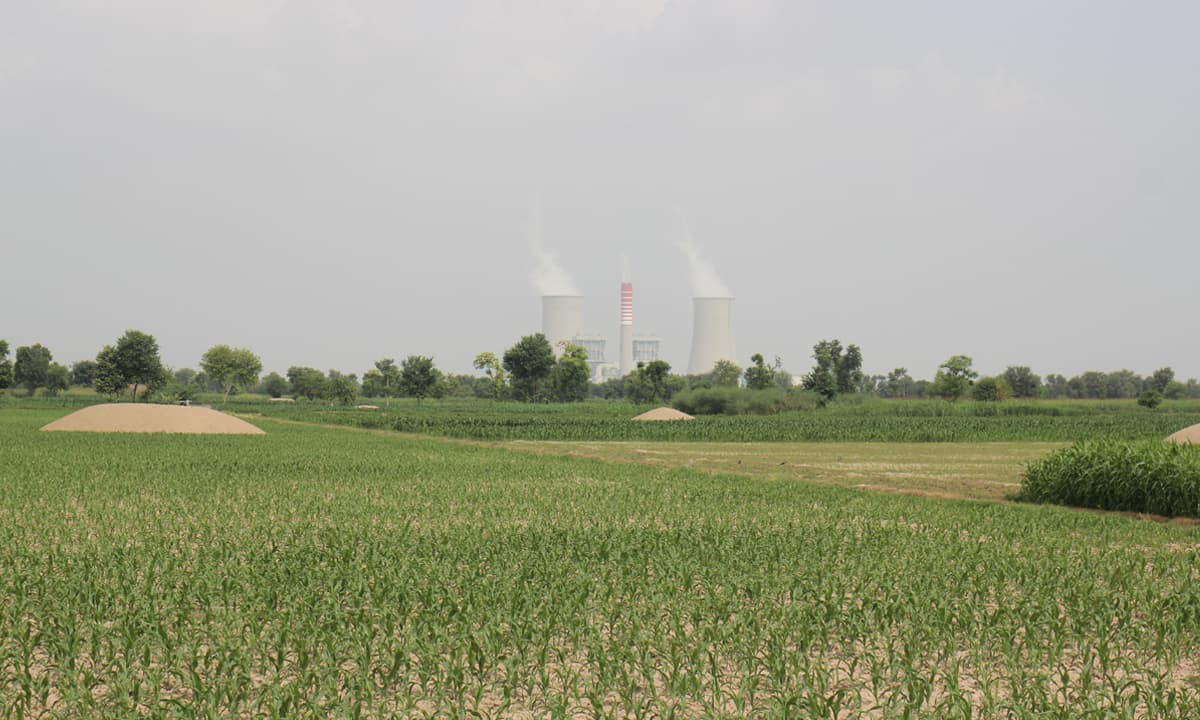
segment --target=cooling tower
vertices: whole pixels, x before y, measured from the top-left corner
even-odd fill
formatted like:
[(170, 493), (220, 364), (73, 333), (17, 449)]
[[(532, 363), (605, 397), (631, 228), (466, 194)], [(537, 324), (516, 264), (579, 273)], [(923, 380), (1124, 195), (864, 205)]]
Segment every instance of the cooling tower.
[(554, 349), (556, 355), (560, 353), (559, 342), (570, 342), (576, 337), (582, 335), (583, 325), (583, 296), (547, 295), (542, 297), (542, 325), (543, 333)]
[(633, 283), (623, 282), (621, 286), (621, 308), (619, 372), (622, 377), (634, 370), (633, 351)]
[(694, 322), (691, 355), (688, 370), (688, 374), (702, 374), (711, 371), (717, 360), (735, 361), (735, 353), (732, 312), (733, 298), (709, 297), (695, 297), (694, 302)]

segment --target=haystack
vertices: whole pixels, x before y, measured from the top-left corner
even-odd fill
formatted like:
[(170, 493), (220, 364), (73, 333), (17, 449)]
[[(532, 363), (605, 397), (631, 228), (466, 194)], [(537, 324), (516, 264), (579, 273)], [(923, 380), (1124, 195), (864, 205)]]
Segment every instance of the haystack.
[(124, 403), (120, 404), (104, 404), (87, 407), (57, 420), (40, 429), (46, 431), (58, 431), (120, 433), (228, 434), (258, 435), (265, 434), (263, 430), (245, 421), (205, 407)]
[(687, 420), (695, 420), (694, 416), (690, 415), (669, 407), (659, 407), (632, 418), (635, 421), (664, 421)]
[(1183, 429), (1174, 433), (1165, 439), (1168, 442), (1183, 444), (1200, 444), (1200, 423)]

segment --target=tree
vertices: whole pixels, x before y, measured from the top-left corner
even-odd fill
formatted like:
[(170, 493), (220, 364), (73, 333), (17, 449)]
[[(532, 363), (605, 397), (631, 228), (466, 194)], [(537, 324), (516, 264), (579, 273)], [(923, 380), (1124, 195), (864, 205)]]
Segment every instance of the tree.
[(892, 370), (882, 382), (880, 388), (880, 395), (886, 398), (906, 398), (915, 394), (915, 382), (905, 367), (900, 367)]
[(93, 387), (98, 393), (113, 396), (119, 395), (125, 391), (126, 385), (117, 364), (116, 348), (108, 344), (97, 354), (95, 371), (93, 375)]
[(45, 385), (46, 394), (52, 397), (57, 395), (58, 392), (70, 389), (70, 369), (64, 365), (57, 363), (51, 363), (47, 369)]
[(38, 387), (46, 386), (47, 374), (52, 358), (51, 352), (39, 343), (32, 346), (22, 346), (17, 348), (15, 357), (16, 361), (14, 366), (13, 377), (15, 385), (24, 385), (32, 396)]
[(681, 378), (673, 378), (670, 374), (671, 365), (661, 360), (656, 360), (649, 363), (639, 363), (636, 369), (627, 376), (625, 385), (626, 397), (635, 404), (654, 403), (668, 403), (674, 393), (683, 388), (685, 381)]
[(857, 345), (851, 344), (844, 351), (839, 339), (819, 341), (814, 347), (813, 356), (816, 362), (812, 369), (802, 380), (803, 388), (820, 394), (822, 406), (840, 393), (847, 394), (861, 390), (863, 381), (862, 364), (863, 360), (861, 350)]
[(973, 358), (963, 355), (955, 355), (940, 365), (930, 389), (930, 393), (952, 400), (957, 400), (963, 396), (972, 384), (978, 373), (971, 368)]
[(12, 385), (13, 379), (13, 366), (8, 357), (9, 349), (9, 343), (5, 340), (0, 340), (0, 390), (6, 390)]
[(716, 361), (710, 374), (712, 386), (719, 386), (736, 387), (742, 375), (742, 368), (732, 361), (724, 359), (721, 359)]
[(511, 386), (514, 399), (529, 402), (545, 399), (547, 386), (555, 364), (554, 350), (541, 332), (523, 337), (511, 348), (504, 353), (502, 366), (511, 376)]
[(1105, 397), (1112, 399), (1124, 399), (1137, 397), (1141, 390), (1142, 380), (1137, 374), (1129, 370), (1125, 369), (1107, 373), (1105, 380)]
[(1066, 377), (1060, 374), (1051, 374), (1046, 377), (1045, 384), (1045, 396), (1051, 398), (1060, 398), (1067, 397), (1069, 392), (1069, 382)]
[(997, 402), (1005, 400), (1012, 396), (1012, 392), (1007, 383), (1003, 378), (993, 377), (983, 377), (972, 387), (972, 398), (977, 401), (986, 402)]
[(1152, 389), (1148, 389), (1139, 395), (1137, 399), (1138, 404), (1151, 410), (1155, 410), (1163, 402), (1163, 395), (1156, 390)]
[(263, 389), (271, 398), (278, 398), (288, 393), (290, 388), (287, 380), (277, 372), (273, 371), (263, 378)]
[(325, 384), (325, 396), (332, 403), (336, 401), (344, 405), (351, 405), (357, 397), (359, 389), (356, 374), (344, 374), (331, 369), (328, 374), (328, 378)]
[(1034, 398), (1039, 395), (1041, 386), (1041, 378), (1027, 366), (1008, 366), (1000, 378), (1011, 388), (1012, 396), (1019, 398)]
[(489, 379), (487, 397), (498, 400), (505, 396), (507, 389), (507, 378), (501, 361), (496, 357), (494, 353), (485, 351), (475, 356), (473, 365), (476, 369), (484, 371), (485, 377)]
[(246, 388), (256, 383), (262, 370), (262, 363), (259, 357), (247, 349), (235, 348), (223, 344), (212, 347), (204, 353), (200, 361), (201, 368), (211, 379), (220, 384), (223, 390), (223, 404), (227, 403), (229, 395), (236, 390)]
[(744, 372), (747, 388), (755, 390), (761, 390), (770, 387), (774, 381), (775, 369), (766, 365), (763, 355), (760, 353), (755, 353), (751, 358), (751, 364)]
[(838, 394), (847, 394), (855, 392), (861, 383), (862, 379), (862, 356), (860, 348), (854, 344), (850, 344), (846, 349), (846, 353), (836, 361), (835, 376)]
[(552, 376), (552, 382), (557, 400), (561, 402), (576, 402), (586, 399), (589, 391), (590, 371), (586, 349), (578, 345), (568, 344), (556, 363)]
[[(378, 382), (386, 401), (390, 404), (390, 397), (396, 393), (400, 380), (401, 373), (400, 368), (397, 367), (394, 359), (388, 358), (384, 358), (374, 362), (375, 370), (379, 376)], [(364, 387), (366, 383), (366, 376), (364, 376)]]
[(131, 396), (135, 402), (140, 385), (144, 388), (147, 395), (163, 385), (166, 381), (167, 377), (161, 362), (157, 341), (152, 335), (136, 330), (129, 330), (117, 341), (114, 359), (117, 371), (125, 384), (130, 386)]
[(313, 400), (326, 397), (328, 380), (325, 374), (315, 368), (299, 366), (291, 366), (288, 370), (286, 375), (294, 396)]
[(1160, 394), (1165, 394), (1168, 386), (1174, 379), (1174, 372), (1172, 368), (1168, 367), (1163, 367), (1154, 371), (1151, 376), (1147, 378), (1147, 389), (1154, 390)]
[(93, 378), (95, 373), (95, 362), (91, 360), (81, 360), (72, 364), (70, 371), (70, 379), (72, 384), (76, 386), (88, 387), (92, 385)]
[(401, 394), (410, 397), (414, 397), (420, 402), (432, 393), (442, 379), (442, 373), (434, 367), (433, 358), (417, 355), (411, 355), (403, 360), (399, 372), (399, 382), (398, 386)]

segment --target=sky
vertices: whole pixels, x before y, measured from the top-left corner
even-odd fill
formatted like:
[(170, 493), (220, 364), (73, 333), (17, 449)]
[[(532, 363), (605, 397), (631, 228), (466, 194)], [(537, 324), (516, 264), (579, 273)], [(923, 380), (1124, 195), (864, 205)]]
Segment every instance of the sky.
[(269, 371), (299, 365), (361, 373), (379, 358), (429, 354), (446, 371), (466, 372), (477, 352), (502, 351), (541, 326), (539, 291), (547, 261), (585, 296), (585, 330), (609, 337), (609, 356), (615, 358), (624, 265), (635, 286), (635, 331), (661, 337), (664, 358), (682, 372), (688, 360), (693, 284), (684, 239), (735, 298), (735, 335), (742, 365), (757, 351), (799, 373), (811, 366), (811, 346), (826, 337), (860, 345), (870, 374), (902, 367), (925, 379), (951, 354), (969, 354), (984, 375), (1025, 364), (1042, 374), (1173, 366), (1179, 378), (1200, 377), (1200, 334), (1193, 328), (1200, 216), (1199, 4), (1190, 1), (802, 2), (795, 0), (212, 0), (166, 3), (143, 0), (0, 2), (0, 335), (14, 346), (42, 342), (63, 363), (90, 357), (131, 327), (155, 334), (167, 365), (194, 368), (207, 347), (221, 343), (255, 350)]

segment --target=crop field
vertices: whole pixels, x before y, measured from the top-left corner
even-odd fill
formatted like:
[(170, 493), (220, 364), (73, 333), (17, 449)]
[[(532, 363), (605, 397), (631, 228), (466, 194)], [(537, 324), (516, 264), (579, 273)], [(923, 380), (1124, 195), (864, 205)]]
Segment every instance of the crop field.
[(868, 493), (801, 482), (549, 456), (438, 440), (261, 421), (266, 437), (133, 436), (37, 433), (35, 429), (63, 411), (10, 409), (0, 413), (0, 699), (0, 716), (11, 717), (818, 717), (1197, 717), (1200, 708), (1200, 529), (1067, 510)]
[(1200, 423), (1200, 413), (1188, 412), (1133, 412), (1137, 405), (1127, 404), (1122, 412), (1088, 412), (1078, 404), (1017, 404), (997, 410), (997, 404), (971, 403), (958, 407), (946, 402), (883, 403), (816, 412), (799, 412), (768, 416), (704, 416), (687, 423), (663, 422), (633, 423), (628, 419), (642, 410), (623, 403), (588, 403), (572, 405), (529, 405), (483, 401), (427, 402), (422, 405), (402, 401), (376, 410), (360, 410), (313, 403), (282, 404), (250, 403), (238, 406), (239, 411), (303, 421), (477, 440), (711, 442), (871, 442), (894, 443), (1066, 442), (1103, 439), (1161, 439), (1181, 428)]

